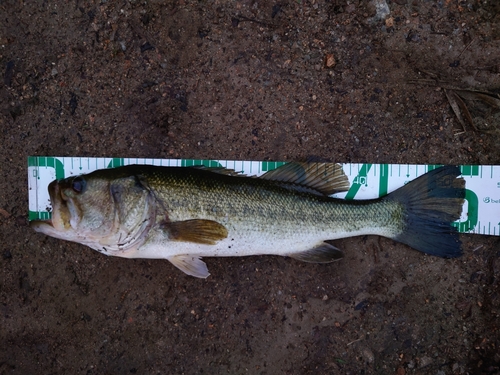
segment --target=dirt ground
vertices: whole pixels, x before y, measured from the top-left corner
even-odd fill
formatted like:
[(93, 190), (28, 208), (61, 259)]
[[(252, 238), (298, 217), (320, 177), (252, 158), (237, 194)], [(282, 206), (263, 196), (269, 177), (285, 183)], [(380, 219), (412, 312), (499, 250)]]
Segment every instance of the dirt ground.
[(458, 122), (442, 87), (496, 91), (500, 86), (500, 3), (492, 0), (384, 0), (182, 1), (137, 0), (0, 1), (0, 163), (0, 266), (0, 374), (436, 374), (500, 374), (500, 237), (463, 235), (464, 257), (448, 260), (427, 256), (390, 240), (371, 237), (343, 239), (335, 244), (347, 253), (342, 262), (326, 265), (307, 264), (282, 257), (216, 258), (206, 260), (212, 275), (205, 281), (186, 276), (166, 261), (113, 259), (79, 245), (35, 234), (27, 225), (27, 155), (284, 160), (302, 160), (313, 157), (342, 162), (475, 164), (500, 164), (498, 117), (478, 130)]

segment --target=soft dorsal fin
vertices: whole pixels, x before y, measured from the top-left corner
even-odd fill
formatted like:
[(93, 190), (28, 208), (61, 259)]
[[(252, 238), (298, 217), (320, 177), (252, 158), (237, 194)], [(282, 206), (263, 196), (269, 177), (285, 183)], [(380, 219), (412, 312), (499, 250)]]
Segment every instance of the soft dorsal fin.
[(333, 194), (349, 190), (349, 182), (347, 177), (339, 164), (333, 163), (311, 163), (293, 162), (284, 165), (274, 170), (270, 171), (259, 177), (259, 178), (293, 184), (312, 189), (327, 196)]

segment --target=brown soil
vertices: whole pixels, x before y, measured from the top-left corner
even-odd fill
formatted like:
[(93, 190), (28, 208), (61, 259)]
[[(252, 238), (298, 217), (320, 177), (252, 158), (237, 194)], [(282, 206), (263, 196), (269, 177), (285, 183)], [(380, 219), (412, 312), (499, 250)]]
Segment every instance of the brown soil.
[(471, 88), (490, 91), (500, 88), (500, 7), (495, 0), (387, 1), (390, 14), (382, 13), (384, 1), (299, 0), (271, 1), (137, 1), (0, 1), (0, 127), (1, 131), (0, 236), (2, 240), (0, 292), (0, 374), (328, 374), (500, 374), (500, 238), (463, 234), (464, 257), (452, 260), (429, 257), (394, 242), (376, 237), (354, 238), (336, 242), (348, 255), (340, 262), (328, 265), (307, 264), (280, 257), (206, 259), (212, 275), (205, 281), (186, 276), (164, 261), (109, 258), (84, 247), (35, 234), (27, 225), (26, 156), (32, 155), (279, 160), (304, 160), (310, 156), (342, 162), (478, 164), (500, 164), (498, 121), (481, 132), (458, 124), (442, 87)]

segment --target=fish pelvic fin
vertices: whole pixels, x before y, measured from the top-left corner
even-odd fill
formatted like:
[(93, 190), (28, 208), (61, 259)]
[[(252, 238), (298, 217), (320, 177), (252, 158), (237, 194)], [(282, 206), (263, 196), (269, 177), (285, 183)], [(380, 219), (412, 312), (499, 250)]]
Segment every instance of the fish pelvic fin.
[(461, 175), (460, 169), (455, 166), (445, 166), (432, 170), (390, 194), (383, 199), (395, 201), (401, 204), (403, 208), (403, 231), (392, 239), (406, 244), (419, 251), (432, 255), (447, 258), (459, 257), (462, 253), (458, 230), (451, 224), (460, 218), (465, 196), (465, 179), (456, 177)]
[(334, 246), (328, 243), (322, 243), (317, 246), (311, 249), (297, 253), (288, 254), (288, 256), (301, 261), (312, 263), (329, 263), (343, 258), (343, 252)]
[(169, 233), (169, 238), (172, 240), (197, 243), (202, 244), (212, 245), (225, 238), (228, 236), (228, 232), (225, 226), (213, 220), (197, 219), (165, 223), (165, 228)]
[(205, 262), (201, 260), (201, 257), (193, 255), (179, 255), (175, 256), (166, 258), (176, 267), (188, 275), (193, 276), (199, 278), (207, 278), (210, 274), (208, 270), (207, 266)]
[(307, 191), (311, 190), (326, 196), (349, 190), (349, 181), (339, 164), (333, 163), (314, 163), (292, 162), (270, 171), (259, 177), (263, 179), (282, 182), (290, 185), (284, 187)]

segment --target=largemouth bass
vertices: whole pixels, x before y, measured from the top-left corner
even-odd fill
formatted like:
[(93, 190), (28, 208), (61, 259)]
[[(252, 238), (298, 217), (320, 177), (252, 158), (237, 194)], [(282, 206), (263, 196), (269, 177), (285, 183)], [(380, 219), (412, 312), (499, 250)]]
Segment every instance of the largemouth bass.
[(133, 165), (95, 171), (89, 174), (53, 181), (48, 188), (53, 209), (51, 220), (33, 221), (29, 224), (37, 231), (56, 238), (81, 243), (105, 254), (129, 258), (165, 258), (187, 274), (205, 279), (210, 273), (201, 257), (249, 256), (269, 254), (289, 256), (302, 261), (324, 263), (340, 259), (343, 253), (327, 241), (345, 237), (364, 235), (378, 235), (390, 238), (426, 253), (443, 257), (455, 257), (461, 255), (461, 245), (456, 228), (450, 224), (460, 217), (465, 194), (465, 183), (458, 167), (448, 166), (435, 169), (382, 198), (371, 200), (347, 201), (328, 197), (336, 192), (345, 191), (349, 188), (348, 180), (339, 165), (328, 163), (290, 163), (257, 178), (240, 175), (232, 170), (189, 167), (164, 167)]

